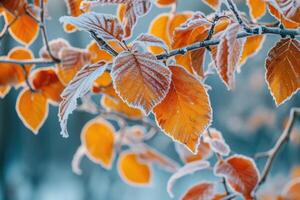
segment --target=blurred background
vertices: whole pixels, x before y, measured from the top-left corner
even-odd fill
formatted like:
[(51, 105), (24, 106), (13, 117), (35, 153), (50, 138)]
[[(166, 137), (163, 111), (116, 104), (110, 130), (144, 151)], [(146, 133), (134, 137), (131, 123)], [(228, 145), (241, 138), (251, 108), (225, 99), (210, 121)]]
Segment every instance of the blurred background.
[[(82, 164), (83, 175), (79, 176), (73, 173), (71, 167), (71, 160), (80, 143), (80, 133), (83, 126), (93, 115), (82, 112), (74, 112), (69, 119), (69, 129), (70, 137), (66, 139), (61, 137), (57, 113), (57, 107), (50, 106), (49, 116), (38, 135), (34, 135), (23, 125), (16, 112), (15, 108), (16, 98), (20, 90), (12, 90), (5, 98), (0, 100), (0, 200), (93, 200), (108, 199), (113, 200), (146, 199), (170, 199), (166, 191), (166, 183), (171, 174), (155, 167), (152, 183), (148, 188), (129, 186), (121, 180), (116, 170), (116, 164), (109, 172), (84, 157)], [(210, 76), (205, 83), (211, 87), (209, 92), (213, 110), (213, 127), (221, 131), (225, 139), (234, 153), (252, 156), (257, 152), (268, 150), (275, 142), (282, 130), (291, 108), (300, 105), (300, 98), (298, 94), (277, 109), (264, 79), (265, 70), (264, 65), (267, 52), (279, 38), (278, 36), (269, 36), (265, 41), (263, 47), (256, 56), (250, 58), (242, 68), (241, 73), (236, 76), (236, 90), (228, 91), (223, 83), (216, 74)], [(71, 34), (65, 33), (62, 26), (58, 20), (60, 16), (67, 15), (67, 9), (63, 0), (49, 0), (48, 7), (49, 18), (47, 22), (49, 40), (62, 37), (68, 40), (72, 46), (84, 48), (91, 41), (87, 33), (77, 32)], [(291, 143), (284, 147), (276, 159), (267, 185), (276, 180), (284, 182), (291, 168), (300, 163), (300, 132), (295, 128)], [(177, 161), (181, 162), (175, 150), (173, 141), (160, 132), (148, 144)], [(212, 174), (199, 172), (194, 175), (185, 177), (179, 180), (174, 188), (176, 199), (183, 195), (184, 191), (199, 180), (213, 179)], [(143, 32), (147, 32), (151, 20), (160, 13), (168, 12), (169, 8), (158, 8), (153, 6), (151, 12), (140, 19), (134, 30), (133, 38)], [(179, 0), (178, 11), (190, 10), (195, 11), (201, 11), (207, 14), (213, 11), (199, 0)], [(11, 48), (19, 45), (7, 34), (0, 42), (0, 55), (6, 55)], [(42, 44), (42, 40), (40, 36), (30, 47), (37, 58)], [(106, 6), (95, 9), (99, 12), (108, 13), (115, 13), (116, 6)], [(238, 4), (240, 9), (249, 13), (243, 0)], [(265, 16), (262, 21), (274, 21), (271, 16)], [(0, 17), (0, 27), (3, 28), (3, 17)], [(260, 170), (264, 160), (258, 162)]]

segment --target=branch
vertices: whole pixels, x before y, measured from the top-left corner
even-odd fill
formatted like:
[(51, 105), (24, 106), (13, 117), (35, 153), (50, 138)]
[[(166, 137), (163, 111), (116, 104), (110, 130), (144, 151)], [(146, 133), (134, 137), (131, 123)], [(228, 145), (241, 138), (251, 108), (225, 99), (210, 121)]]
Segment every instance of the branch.
[[(275, 28), (267, 27), (261, 26), (263, 27), (259, 27), (252, 29), (252, 33), (244, 32), (242, 32), (237, 35), (237, 38), (242, 38), (256, 35), (271, 34), (284, 36), (288, 36), (294, 37), (300, 35), (300, 30), (298, 29), (295, 30), (291, 29), (287, 29)], [(161, 60), (166, 59), (170, 57), (178, 55), (182, 55), (189, 51), (192, 51), (200, 48), (207, 47), (213, 45), (217, 45), (220, 43), (220, 39), (214, 39), (210, 40), (207, 40), (199, 42), (186, 46), (182, 48), (175, 49), (169, 52), (157, 55), (157, 59)]]
[[(260, 179), (256, 188), (255, 191), (257, 191), (260, 185), (262, 185), (266, 180), (269, 174), (272, 167), (273, 162), (278, 153), (283, 146), (283, 145), (289, 141), (292, 130), (293, 127), (298, 116), (299, 118), (300, 114), (300, 108), (292, 108), (290, 112), (289, 120), (287, 125), (284, 130), (282, 134), (278, 139), (276, 143), (270, 150), (263, 154), (267, 156), (267, 160)], [(260, 155), (262, 155), (261, 152)]]
[(56, 58), (52, 53), (50, 48), (47, 34), (46, 29), (45, 23), (44, 6), (44, 0), (40, 0), (40, 10), (41, 8), (40, 17), (40, 26), (41, 32), (43, 39), (44, 44), (46, 47), (47, 53), (48, 51), (50, 58), (51, 56), (51, 59), (57, 63), (60, 62), (60, 59)]
[(2, 59), (4, 60), (0, 60), (0, 63), (9, 63), (23, 65), (34, 65), (42, 67), (45, 67), (52, 66), (57, 63), (58, 62), (56, 62), (52, 60), (35, 59), (26, 60), (22, 60), (6, 59)]
[(90, 32), (91, 36), (97, 43), (101, 49), (105, 50), (113, 56), (116, 57), (118, 54), (119, 53), (115, 51), (106, 41), (101, 38), (98, 38), (95, 32), (91, 31)]

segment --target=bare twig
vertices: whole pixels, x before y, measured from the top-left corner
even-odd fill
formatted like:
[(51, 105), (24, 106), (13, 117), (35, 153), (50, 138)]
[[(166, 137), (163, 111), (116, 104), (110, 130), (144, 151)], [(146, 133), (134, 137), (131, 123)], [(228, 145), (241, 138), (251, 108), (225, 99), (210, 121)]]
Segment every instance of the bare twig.
[[(295, 29), (285, 29), (266, 27), (260, 27), (253, 29), (253, 33), (242, 32), (237, 35), (237, 38), (242, 38), (251, 36), (256, 35), (269, 34), (282, 35), (294, 37), (300, 35), (300, 30)], [(181, 54), (182, 55), (189, 51), (192, 51), (201, 48), (213, 45), (215, 45), (219, 44), (220, 40), (221, 39), (210, 39), (212, 40), (207, 40), (199, 42), (186, 46), (182, 48), (175, 49), (167, 53), (164, 53), (156, 56), (158, 60), (163, 60), (173, 56), (179, 55)]]
[(95, 32), (91, 31), (90, 32), (91, 36), (97, 43), (101, 49), (105, 50), (113, 56), (117, 56), (118, 54), (119, 53), (115, 51), (106, 41), (101, 38), (98, 38)]
[(283, 145), (289, 141), (292, 130), (293, 127), (297, 118), (300, 114), (300, 108), (292, 108), (290, 112), (290, 114), (287, 126), (285, 128), (282, 134), (279, 138), (276, 143), (270, 150), (262, 154), (267, 156), (267, 160), (262, 173), (261, 177), (255, 190), (256, 192), (258, 188), (259, 190), (259, 186), (263, 184), (266, 180), (269, 174), (272, 167), (273, 162), (278, 153), (283, 146)]
[(45, 67), (52, 66), (57, 63), (56, 62), (52, 60), (35, 59), (25, 60), (21, 60), (9, 59), (3, 58), (5, 59), (0, 59), (0, 63), (9, 63), (23, 65), (36, 65), (38, 67)]
[(56, 62), (57, 63), (61, 62), (60, 61), (60, 59), (56, 58), (51, 51), (49, 44), (46, 28), (45, 23), (44, 5), (44, 0), (40, 0), (40, 10), (41, 8), (40, 15), (40, 26), (41, 32), (43, 39), (44, 44), (46, 47), (46, 49), (48, 53), (52, 60)]
[(32, 86), (29, 80), (28, 72), (27, 71), (25, 65), (21, 65), (22, 69), (23, 69), (23, 73), (25, 78), (25, 82), (28, 87), (29, 88), (31, 92), (36, 92), (36, 91)]

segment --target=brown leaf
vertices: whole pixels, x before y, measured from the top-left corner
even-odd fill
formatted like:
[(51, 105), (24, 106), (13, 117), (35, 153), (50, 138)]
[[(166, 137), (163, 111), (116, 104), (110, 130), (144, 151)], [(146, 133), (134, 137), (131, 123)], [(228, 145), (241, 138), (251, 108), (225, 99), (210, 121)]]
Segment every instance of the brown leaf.
[(225, 178), (230, 186), (237, 192), (242, 194), (246, 199), (253, 199), (252, 196), (252, 192), (256, 186), (258, 182), (259, 178), (259, 173), (255, 164), (253, 160), (250, 158), (238, 155), (235, 155), (230, 157), (225, 160), (220, 160), (215, 166), (215, 171), (216, 175), (225, 177)]
[(119, 96), (126, 102), (131, 106), (142, 109), (147, 114), (151, 111), (154, 106), (161, 102), (168, 92), (171, 80), (171, 73), (169, 69), (163, 65), (163, 63), (157, 60), (155, 56), (149, 53), (139, 52), (134, 52), (124, 51), (115, 58), (111, 73), (113, 79), (114, 87)]
[(215, 190), (215, 185), (212, 183), (206, 182), (202, 182), (195, 185), (188, 189), (188, 190), (181, 198), (181, 200), (204, 200), (213, 199)]
[(300, 43), (297, 39), (292, 39), (286, 38), (288, 39), (281, 39), (270, 51), (266, 60), (266, 78), (269, 88), (276, 103), (277, 106), (283, 103), (288, 99), (294, 94), (295, 94), (300, 87)]
[(240, 25), (236, 23), (230, 25), (222, 35), (221, 38), (220, 42), (217, 48), (216, 59), (216, 63), (219, 74), (222, 79), (226, 85), (229, 89), (233, 89), (234, 88), (235, 74), (236, 70), (237, 70), (244, 42), (244, 40), (242, 39), (237, 39), (237, 35), (240, 28)]

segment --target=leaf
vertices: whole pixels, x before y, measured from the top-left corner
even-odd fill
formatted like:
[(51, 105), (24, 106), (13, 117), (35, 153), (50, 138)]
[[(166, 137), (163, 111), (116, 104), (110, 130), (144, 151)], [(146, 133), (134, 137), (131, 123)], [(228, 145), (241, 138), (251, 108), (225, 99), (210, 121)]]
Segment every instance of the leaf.
[(297, 23), (300, 23), (300, 2), (297, 0), (280, 0), (276, 1), (274, 0), (270, 0), (269, 2), (288, 19), (293, 21)]
[[(152, 20), (152, 21), (149, 27), (149, 32), (150, 34), (159, 38), (164, 41), (167, 46), (170, 47), (170, 43), (171, 43), (168, 30), (168, 25), (170, 18), (169, 14), (161, 14)], [(155, 47), (150, 47), (150, 50), (152, 53), (159, 54), (164, 52), (164, 50), (158, 47), (153, 46)]]
[[(0, 63), (0, 85), (4, 86), (9, 85), (13, 85), (17, 87), (24, 83), (25, 80), (24, 71), (25, 68), (25, 70), (27, 74), (31, 72), (30, 71), (32, 67), (32, 65), (24, 65), (24, 69), (23, 69), (21, 65), (12, 63)], [(14, 47), (14, 48), (10, 50), (8, 54), (6, 59), (21, 60), (29, 60), (34, 58), (33, 53), (29, 50), (25, 48), (21, 47)]]
[(138, 109), (130, 107), (119, 98), (112, 98), (108, 96), (103, 96), (101, 100), (101, 104), (106, 110), (111, 111), (117, 112), (122, 114), (131, 119), (140, 119), (144, 117), (143, 113)]
[(171, 6), (175, 4), (176, 2), (176, 0), (156, 0), (156, 2), (157, 6), (162, 7)]
[(124, 33), (121, 25), (116, 17), (112, 15), (106, 14), (101, 14), (93, 12), (89, 12), (76, 17), (65, 16), (60, 18), (60, 22), (63, 23), (69, 23), (77, 27), (79, 30), (83, 30), (89, 32), (93, 32), (97, 34), (97, 36), (105, 40), (117, 40), (121, 41), (123, 38)]
[(174, 185), (178, 179), (189, 174), (192, 174), (198, 171), (206, 169), (210, 167), (210, 163), (207, 161), (195, 161), (190, 163), (189, 163), (185, 165), (181, 168), (175, 173), (172, 175), (168, 181), (167, 186), (167, 191), (171, 198), (174, 198), (174, 193), (173, 195), (172, 189)]
[(61, 95), (62, 99), (61, 103), (59, 105), (59, 115), (58, 113), (61, 129), (61, 135), (64, 137), (68, 137), (67, 126), (67, 122), (69, 114), (70, 114), (76, 109), (77, 103), (77, 99), (84, 96), (91, 89), (92, 85), (96, 78), (102, 74), (105, 71), (106, 67), (106, 63), (103, 61), (99, 61), (101, 62), (91, 65), (87, 65), (80, 69), (74, 78), (68, 85), (64, 90)]
[(144, 33), (140, 34), (135, 40), (134, 39), (133, 46), (137, 44), (141, 44), (143, 46), (154, 46), (163, 48), (166, 52), (168, 49), (168, 48), (165, 43), (164, 41), (157, 37), (150, 34)]
[(128, 0), (126, 4), (126, 8), (124, 20), (123, 22), (124, 26), (125, 33), (125, 37), (130, 37), (133, 29), (136, 23), (137, 23), (137, 19), (142, 16), (146, 15), (149, 11), (151, 7), (151, 0)]
[(71, 47), (67, 47), (60, 50), (59, 55), (60, 60), (61, 58), (61, 63), (57, 64), (59, 78), (64, 85), (67, 85), (73, 78), (80, 69), (85, 65), (90, 63), (91, 55), (86, 51), (79, 49)]
[(283, 191), (282, 195), (283, 199), (294, 200), (300, 199), (300, 192), (299, 194), (300, 186), (300, 178), (294, 178), (296, 179), (292, 179), (286, 186)]
[(152, 174), (152, 170), (150, 164), (145, 163), (140, 160), (138, 155), (132, 152), (128, 151), (120, 154), (119, 160), (118, 163), (118, 170), (120, 177), (121, 175), (122, 180), (128, 184), (136, 186), (143, 186), (148, 185), (151, 181)]
[(45, 121), (48, 115), (48, 105), (47, 100), (42, 94), (37, 92), (33, 92), (28, 89), (23, 89), (20, 93), (17, 99), (16, 106), (17, 113), (20, 118), (26, 127), (31, 130), (34, 134), (37, 134), (39, 130)]
[(98, 164), (99, 164), (106, 169), (110, 169), (112, 165), (114, 159), (115, 153), (114, 149), (115, 141), (115, 130), (112, 124), (105, 120), (100, 118), (96, 118), (86, 123), (81, 133), (81, 140), (82, 144), (86, 150), (86, 154), (89, 158), (89, 159)]
[(204, 4), (205, 3), (212, 8), (216, 10), (220, 7), (221, 3), (221, 1), (219, 0), (203, 0)]
[(17, 12), (21, 12), (26, 3), (26, 0), (13, 0), (15, 1), (7, 0), (1, 0), (1, 4), (0, 6), (2, 6), (10, 12), (12, 13), (16, 13), (18, 15), (19, 13)]
[(145, 150), (139, 155), (140, 159), (156, 164), (162, 168), (163, 169), (173, 173), (177, 171), (178, 169), (178, 164), (174, 161), (152, 148), (145, 144), (143, 144)]
[(264, 16), (266, 12), (267, 8), (267, 3), (263, 0), (247, 0), (247, 4), (249, 8), (250, 12), (250, 15), (252, 19), (257, 20)]
[(249, 57), (256, 55), (259, 50), (260, 50), (265, 39), (266, 38), (262, 35), (258, 35), (254, 36), (251, 36), (246, 38), (245, 45), (244, 43), (242, 54), (240, 58), (240, 65), (244, 64)]
[(266, 60), (266, 80), (268, 84), (269, 89), (275, 101), (277, 106), (281, 105), (283, 103), (299, 90), (300, 84), (299, 78), (300, 74), (300, 68), (299, 70), (300, 62), (300, 42), (295, 39), (290, 39), (281, 39), (270, 51)]
[(15, 16), (11, 13), (7, 12), (4, 12), (4, 16), (5, 22), (6, 24), (10, 24), (8, 30), (11, 36), (17, 41), (22, 44), (27, 46), (31, 45), (36, 38), (37, 38), (39, 30), (39, 24), (30, 16), (26, 14), (23, 14), (27, 11), (25, 11), (25, 5), (22, 9), (22, 11), (20, 11), (22, 14)]
[(5, 97), (9, 92), (11, 88), (10, 86), (0, 86), (0, 98), (3, 98), (1, 99), (5, 98)]
[(195, 154), (188, 150), (187, 147), (180, 143), (175, 143), (175, 148), (181, 160), (185, 163), (189, 163), (194, 161), (205, 160), (209, 158), (213, 155), (211, 150), (209, 144), (203, 142), (201, 139), (197, 149), (197, 153)]
[(182, 68), (178, 66), (171, 66), (170, 69), (172, 73), (172, 79), (169, 91), (164, 100), (155, 107), (153, 111), (157, 122), (164, 132), (175, 140), (187, 146), (189, 150), (195, 153), (197, 150), (199, 136), (202, 134), (211, 121), (211, 111), (210, 102), (205, 87), (195, 78)]
[(217, 48), (216, 59), (217, 68), (220, 76), (228, 88), (229, 89), (233, 89), (234, 87), (235, 75), (236, 70), (237, 70), (244, 42), (244, 40), (242, 39), (237, 39), (237, 35), (240, 28), (240, 25), (236, 23), (230, 25), (222, 35), (221, 38), (220, 42)]
[(230, 152), (230, 148), (226, 143), (220, 131), (217, 130), (213, 128), (209, 128), (205, 133), (203, 138), (203, 142), (209, 144), (210, 149), (214, 152), (222, 156), (228, 156)]
[[(60, 52), (61, 50), (65, 48), (69, 48), (70, 46), (69, 42), (66, 40), (62, 38), (57, 38), (59, 39), (56, 39), (49, 41), (49, 47), (52, 54), (55, 58), (59, 58)], [(39, 53), (40, 57), (44, 58), (45, 59), (52, 59), (51, 56), (50, 56), (46, 46), (44, 46), (40, 49)]]
[(64, 88), (63, 84), (60, 81), (54, 69), (52, 68), (41, 68), (36, 70), (35, 70), (31, 76), (32, 83), (34, 88), (39, 91), (48, 99), (55, 104), (59, 103), (61, 100), (60, 94), (61, 94)]
[(213, 183), (207, 182), (202, 182), (195, 185), (188, 189), (186, 193), (180, 198), (183, 200), (204, 200), (213, 199), (215, 190), (215, 186)]
[(270, 13), (270, 14), (280, 21), (283, 25), (284, 27), (288, 28), (292, 28), (294, 29), (299, 27), (300, 25), (300, 23), (295, 22), (288, 19), (282, 14), (277, 10), (279, 9), (276, 5), (275, 7), (271, 4), (269, 2), (268, 6)]
[(118, 55), (115, 59), (113, 64), (111, 73), (113, 80), (114, 87), (119, 96), (127, 103), (131, 106), (143, 110), (147, 115), (151, 111), (153, 107), (159, 103), (166, 95), (169, 89), (171, 78), (171, 73), (169, 69), (164, 66), (162, 62), (158, 61), (155, 56), (149, 53), (139, 52), (134, 52), (124, 51)]
[(242, 194), (246, 199), (253, 199), (252, 196), (252, 192), (256, 186), (258, 182), (259, 178), (259, 173), (257, 168), (253, 160), (250, 158), (239, 155), (234, 155), (236, 156), (232, 156), (225, 160), (220, 160), (215, 166), (215, 171), (216, 175), (224, 177), (232, 188), (235, 191)]

